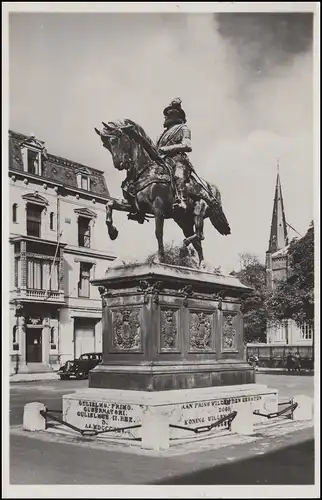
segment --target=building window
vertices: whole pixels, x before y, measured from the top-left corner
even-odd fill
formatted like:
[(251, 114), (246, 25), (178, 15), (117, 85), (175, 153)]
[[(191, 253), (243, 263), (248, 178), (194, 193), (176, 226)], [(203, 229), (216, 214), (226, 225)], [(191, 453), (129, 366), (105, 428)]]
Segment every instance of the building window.
[(78, 222), (78, 245), (83, 247), (90, 248), (90, 241), (91, 237), (90, 230), (90, 219), (83, 217), (79, 217)]
[(52, 211), (50, 214), (50, 230), (54, 230), (54, 214)]
[(41, 206), (27, 204), (27, 235), (30, 236), (40, 237), (41, 235), (41, 215), (43, 207), (39, 207)]
[(14, 205), (13, 203), (12, 210), (12, 219), (13, 223), (17, 223), (17, 210), (18, 206), (16, 202)]
[(18, 328), (16, 324), (13, 328), (13, 330), (12, 335), (13, 333), (12, 339), (13, 351), (18, 351), (19, 349), (18, 338), (17, 334)]
[(301, 339), (304, 340), (311, 340), (313, 337), (313, 329), (310, 325), (306, 324), (305, 324), (301, 326)]
[(58, 261), (53, 266), (51, 261), (47, 261), (39, 259), (35, 259), (27, 258), (27, 289), (45, 290), (49, 290), (58, 291)]
[(17, 326), (16, 324), (13, 328), (13, 344), (16, 344), (17, 342)]
[(81, 177), (81, 189), (86, 190), (88, 190), (88, 177), (83, 175)]
[(22, 152), (24, 166), (24, 170), (29, 173), (32, 174), (37, 175), (41, 175), (41, 155), (40, 151), (32, 150), (34, 149), (24, 148)]
[(80, 262), (80, 277), (78, 291), (78, 296), (80, 297), (84, 297), (89, 298), (90, 296), (90, 275), (92, 264)]
[(27, 150), (28, 162), (28, 173), (31, 173), (36, 175), (40, 175), (40, 156), (39, 152), (34, 151), (30, 150)]
[(56, 348), (56, 331), (55, 327), (52, 327), (50, 330), (50, 348), (53, 350), (57, 349)]

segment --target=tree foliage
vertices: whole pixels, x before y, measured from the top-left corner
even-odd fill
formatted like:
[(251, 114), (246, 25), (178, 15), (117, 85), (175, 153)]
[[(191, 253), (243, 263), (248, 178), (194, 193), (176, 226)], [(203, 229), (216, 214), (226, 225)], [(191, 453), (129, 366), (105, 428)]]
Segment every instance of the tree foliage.
[(269, 293), (266, 284), (266, 270), (264, 265), (260, 262), (256, 256), (248, 253), (239, 255), (241, 268), (240, 271), (231, 273), (238, 277), (242, 284), (252, 288), (254, 290), (244, 298), (244, 338), (246, 342), (252, 342), (256, 341), (261, 342), (266, 342), (266, 327), (268, 314), (267, 305), (267, 297)]

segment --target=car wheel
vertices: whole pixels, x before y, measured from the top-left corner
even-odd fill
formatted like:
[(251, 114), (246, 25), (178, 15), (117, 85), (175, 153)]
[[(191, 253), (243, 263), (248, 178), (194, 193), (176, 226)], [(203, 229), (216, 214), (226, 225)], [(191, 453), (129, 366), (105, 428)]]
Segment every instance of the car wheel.
[(85, 378), (85, 374), (84, 372), (80, 372), (76, 375), (76, 379), (83, 379)]
[(60, 379), (63, 380), (68, 380), (70, 377), (67, 375), (60, 375)]

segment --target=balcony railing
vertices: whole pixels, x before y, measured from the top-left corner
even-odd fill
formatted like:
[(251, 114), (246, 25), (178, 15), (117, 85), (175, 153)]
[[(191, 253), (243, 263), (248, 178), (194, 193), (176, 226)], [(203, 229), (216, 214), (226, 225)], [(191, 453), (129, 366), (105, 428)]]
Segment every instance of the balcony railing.
[(16, 299), (32, 299), (38, 301), (44, 301), (44, 300), (52, 302), (64, 302), (64, 291), (58, 291), (31, 289), (18, 289), (13, 291), (13, 296), (14, 295)]

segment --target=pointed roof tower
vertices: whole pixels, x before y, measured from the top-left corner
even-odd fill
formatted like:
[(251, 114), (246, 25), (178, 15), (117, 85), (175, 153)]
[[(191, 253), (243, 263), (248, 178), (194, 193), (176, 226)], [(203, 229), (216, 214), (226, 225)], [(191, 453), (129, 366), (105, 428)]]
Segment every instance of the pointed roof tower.
[(268, 252), (273, 253), (281, 249), (285, 248), (288, 244), (288, 237), (287, 226), (284, 209), (283, 199), (280, 179), (279, 170), (279, 163), (277, 163), (277, 175), (273, 208), (270, 236)]

